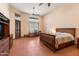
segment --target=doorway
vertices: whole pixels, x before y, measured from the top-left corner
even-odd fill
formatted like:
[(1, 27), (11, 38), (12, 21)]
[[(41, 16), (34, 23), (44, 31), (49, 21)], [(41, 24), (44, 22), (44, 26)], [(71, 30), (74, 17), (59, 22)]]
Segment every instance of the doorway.
[(21, 36), (21, 21), (19, 20), (15, 20), (15, 38), (20, 38)]

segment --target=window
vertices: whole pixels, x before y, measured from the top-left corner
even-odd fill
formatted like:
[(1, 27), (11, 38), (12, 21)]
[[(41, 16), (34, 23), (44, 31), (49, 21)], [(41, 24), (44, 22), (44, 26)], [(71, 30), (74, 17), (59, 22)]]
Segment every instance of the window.
[(30, 29), (30, 33), (38, 32), (39, 30), (39, 22), (38, 18), (34, 17), (29, 17), (29, 23)]

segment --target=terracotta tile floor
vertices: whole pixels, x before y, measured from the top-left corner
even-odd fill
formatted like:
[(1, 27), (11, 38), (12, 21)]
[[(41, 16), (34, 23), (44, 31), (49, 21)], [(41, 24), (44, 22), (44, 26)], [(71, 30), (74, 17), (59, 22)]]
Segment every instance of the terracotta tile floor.
[(13, 46), (10, 51), (10, 54), (8, 55), (13, 56), (78, 56), (79, 54), (79, 49), (75, 48), (77, 47), (73, 45), (74, 46), (70, 46), (55, 52), (54, 54), (49, 48), (48, 48), (42, 44), (42, 41), (41, 43), (39, 37), (34, 37), (36, 38), (25, 38), (15, 39), (13, 42)]

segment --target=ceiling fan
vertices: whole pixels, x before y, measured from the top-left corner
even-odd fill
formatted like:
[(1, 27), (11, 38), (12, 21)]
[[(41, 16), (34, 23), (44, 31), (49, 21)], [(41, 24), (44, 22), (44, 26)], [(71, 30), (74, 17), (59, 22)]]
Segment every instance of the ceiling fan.
[[(51, 5), (51, 3), (46, 3), (49, 8)], [(45, 3), (40, 3), (39, 6), (40, 6)]]

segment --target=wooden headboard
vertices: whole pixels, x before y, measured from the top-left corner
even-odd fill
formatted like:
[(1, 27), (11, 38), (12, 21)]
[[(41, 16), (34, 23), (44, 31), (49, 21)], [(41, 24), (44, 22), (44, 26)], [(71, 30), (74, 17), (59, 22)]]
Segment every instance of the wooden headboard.
[(64, 32), (72, 34), (75, 38), (75, 36), (76, 28), (56, 28), (56, 32)]

